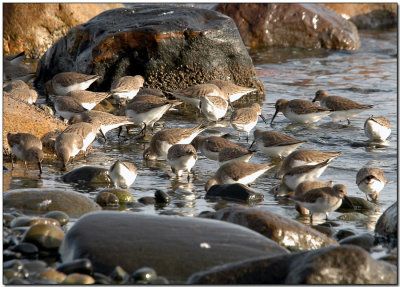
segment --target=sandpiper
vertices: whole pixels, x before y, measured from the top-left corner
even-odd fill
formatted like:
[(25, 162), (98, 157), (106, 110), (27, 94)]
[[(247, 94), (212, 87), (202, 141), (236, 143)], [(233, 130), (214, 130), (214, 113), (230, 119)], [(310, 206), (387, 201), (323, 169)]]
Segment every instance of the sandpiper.
[(20, 65), (22, 62), (26, 57), (25, 52), (20, 53), (16, 55), (8, 56), (3, 57), (3, 81), (7, 81), (20, 80), (26, 82), (35, 77), (36, 73), (32, 72), (31, 72), (25, 67)]
[(226, 94), (228, 99), (227, 100), (231, 103), (238, 100), (243, 96), (247, 94), (258, 90), (255, 88), (250, 88), (239, 86), (231, 82), (222, 80), (213, 80), (208, 83), (218, 86), (222, 92), (223, 91)]
[(369, 196), (373, 201), (377, 201), (378, 198), (387, 181), (383, 172), (380, 168), (372, 168), (364, 167), (366, 168), (361, 168), (358, 172), (356, 176), (356, 183), (361, 191), (365, 193), (368, 201)]
[(232, 126), (239, 134), (239, 141), (240, 139), (240, 132), (246, 132), (247, 136), (246, 138), (248, 143), (249, 135), (250, 131), (255, 127), (258, 121), (258, 117), (259, 115), (266, 124), (267, 124), (265, 117), (261, 113), (261, 106), (257, 103), (253, 103), (250, 107), (242, 108), (235, 110), (231, 115), (230, 122)]
[(111, 96), (111, 93), (101, 92), (95, 92), (83, 90), (77, 90), (67, 93), (67, 96), (69, 96), (75, 99), (79, 102), (81, 106), (87, 110), (91, 110), (98, 104), (105, 99)]
[(78, 114), (87, 110), (88, 109), (83, 108), (79, 101), (72, 97), (66, 96), (57, 96), (55, 97), (54, 98), (54, 107), (56, 111), (60, 116), (63, 120), (68, 120), (72, 117)]
[(287, 172), (283, 176), (281, 184), (276, 192), (277, 196), (285, 196), (296, 189), (299, 184), (307, 180), (312, 181), (319, 177), (323, 173), (327, 167), (330, 161), (326, 159), (326, 161), (313, 165), (306, 165), (295, 167), (291, 169)]
[(225, 147), (219, 152), (218, 157), (218, 161), (221, 165), (230, 162), (237, 161), (241, 161), (248, 162), (256, 152), (256, 151), (244, 148), (244, 147), (239, 146), (235, 146), (233, 147)]
[(78, 114), (70, 118), (67, 124), (74, 124), (79, 122), (83, 122), (92, 123), (95, 127), (99, 128), (99, 131), (106, 141), (107, 140), (106, 133), (113, 129), (126, 125), (134, 125), (130, 117), (122, 116), (117, 116), (106, 112), (90, 110), (91, 111), (86, 111)]
[(255, 142), (257, 147), (261, 152), (272, 158), (281, 158), (285, 157), (293, 152), (297, 148), (308, 141), (302, 140), (298, 140), (289, 136), (285, 134), (273, 131), (265, 131), (258, 129), (256, 129), (253, 134), (254, 134), (254, 140), (249, 148), (251, 148)]
[(120, 78), (113, 81), (111, 87), (111, 92), (114, 98), (121, 103), (121, 102), (128, 101), (134, 98), (137, 94), (144, 83), (144, 79), (141, 75), (137, 75), (135, 76), (124, 76)]
[[(42, 142), (35, 136), (31, 134), (27, 133), (18, 133), (14, 134), (8, 133), (7, 136), (8, 143), (13, 153), (17, 159), (23, 160), (26, 168), (27, 168), (26, 161), (37, 163), (40, 173), (42, 173), (41, 163), (44, 157), (44, 154), (42, 150)], [(12, 161), (12, 167), (13, 165), (13, 159)]]
[(232, 184), (234, 183), (249, 184), (253, 182), (260, 176), (273, 167), (273, 163), (259, 164), (250, 163), (246, 162), (242, 162), (234, 161), (221, 165), (217, 171), (211, 179), (206, 182), (205, 186), (205, 190), (208, 191), (211, 186), (218, 184)]
[(200, 150), (201, 154), (208, 158), (209, 159), (217, 161), (218, 159), (219, 153), (223, 148), (228, 147), (235, 147), (240, 148), (240, 146), (235, 143), (228, 140), (222, 137), (216, 136), (211, 136), (207, 137), (199, 135), (200, 136), (196, 136), (192, 142), (192, 145), (197, 149), (195, 150)]
[(311, 123), (316, 122), (325, 117), (330, 115), (331, 111), (318, 105), (306, 100), (296, 99), (289, 101), (285, 99), (280, 99), (275, 103), (275, 107), (276, 111), (271, 121), (271, 125), (278, 112), (282, 112), (286, 118), (293, 122), (304, 123)]
[(82, 150), (83, 146), (83, 138), (79, 134), (73, 133), (68, 133), (64, 132), (57, 136), (55, 143), (55, 149), (57, 157), (61, 160), (64, 170), (66, 166), (71, 157), (73, 161), (73, 158)]
[(201, 110), (208, 120), (209, 121), (217, 121), (225, 116), (226, 112), (227, 114), (228, 103), (226, 100), (218, 96), (210, 96), (204, 95), (206, 96), (200, 96), (200, 101), (199, 106)]
[(196, 149), (190, 144), (175, 144), (170, 147), (167, 154), (167, 160), (171, 167), (173, 173), (174, 173), (179, 177), (181, 177), (184, 171), (188, 172), (187, 178), (189, 182), (190, 177), (190, 173), (198, 158)]
[(137, 94), (135, 98), (139, 96), (146, 95), (157, 96), (157, 97), (166, 99), (166, 97), (162, 91), (158, 89), (152, 88), (141, 88)]
[(384, 141), (390, 136), (391, 132), (391, 127), (390, 122), (387, 118), (383, 117), (377, 117), (371, 116), (365, 121), (364, 126), (364, 131), (366, 136), (372, 141)]
[(154, 160), (158, 158), (164, 159), (167, 155), (170, 147), (175, 144), (187, 144), (191, 143), (194, 138), (206, 128), (202, 125), (198, 125), (191, 128), (177, 128), (165, 129), (157, 132), (152, 138), (150, 142), (150, 146), (145, 150), (143, 154), (143, 158), (147, 160)]
[(182, 103), (182, 102), (175, 100), (169, 100), (160, 98), (156, 96), (145, 95), (143, 96), (137, 96), (130, 102), (125, 106), (121, 107), (121, 113), (130, 118), (132, 122), (138, 125), (143, 125), (140, 133), (145, 133), (147, 126), (154, 130), (154, 125), (167, 111), (173, 107)]
[(347, 119), (349, 125), (350, 123), (350, 118), (362, 112), (372, 108), (374, 105), (363, 105), (349, 99), (343, 97), (337, 96), (331, 96), (324, 90), (318, 90), (316, 93), (314, 98), (311, 102), (319, 101), (322, 107), (325, 107), (333, 112), (329, 115), (334, 122)]
[[(328, 187), (332, 187), (333, 183), (333, 181), (326, 182), (314, 181), (304, 181), (297, 186), (293, 194), (291, 192), (290, 196), (298, 197), (303, 195), (309, 191), (314, 189)], [(309, 210), (297, 202), (295, 207), (296, 209), (300, 214), (305, 215), (309, 214)]]
[(50, 80), (45, 84), (45, 91), (48, 96), (65, 96), (69, 92), (75, 90), (85, 90), (90, 87), (90, 85), (101, 77), (97, 75), (89, 75), (80, 73), (72, 72), (62, 72), (57, 74)]
[(200, 109), (200, 97), (203, 96), (217, 96), (226, 99), (226, 97), (225, 93), (220, 90), (217, 85), (211, 84), (197, 84), (181, 90), (177, 90), (169, 91), (172, 95), (184, 101), (185, 102), (190, 104)]
[(275, 176), (277, 178), (282, 178), (286, 172), (295, 167), (306, 165), (314, 165), (328, 160), (329, 162), (338, 156), (342, 154), (342, 152), (326, 152), (308, 149), (302, 149), (293, 152), (286, 157), (282, 163), (282, 164)]
[(326, 213), (326, 220), (328, 220), (328, 212), (334, 211), (340, 207), (343, 199), (348, 200), (352, 206), (352, 204), (347, 197), (347, 188), (341, 184), (337, 184), (332, 187), (324, 187), (313, 189), (304, 194), (292, 197), (294, 200), (306, 208), (311, 212), (311, 223), (313, 220), (313, 214)]
[(109, 175), (115, 187), (119, 187), (125, 189), (129, 188), (134, 182), (137, 176), (137, 169), (135, 165), (129, 162), (117, 160), (109, 169)]
[(30, 88), (24, 81), (20, 80), (14, 80), (10, 82), (3, 88), (3, 94), (10, 96), (16, 99), (21, 100), (30, 104), (34, 104), (37, 100), (38, 96), (37, 92), (33, 89)]
[(81, 149), (85, 154), (85, 158), (87, 154), (87, 149), (92, 143), (95, 140), (97, 131), (94, 125), (90, 123), (83, 122), (79, 122), (71, 125), (66, 128), (63, 132), (64, 133), (73, 133), (77, 134), (81, 136), (83, 141), (83, 145)]

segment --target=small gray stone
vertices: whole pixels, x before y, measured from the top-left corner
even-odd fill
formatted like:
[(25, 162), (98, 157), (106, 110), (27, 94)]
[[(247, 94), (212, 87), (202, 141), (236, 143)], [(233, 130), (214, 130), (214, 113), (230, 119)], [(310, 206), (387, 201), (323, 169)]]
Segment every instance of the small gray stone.
[(57, 210), (49, 212), (44, 215), (45, 218), (52, 218), (57, 220), (61, 225), (62, 226), (66, 225), (69, 221), (69, 215), (62, 211)]
[(154, 279), (157, 277), (157, 273), (156, 272), (153, 268), (147, 267), (143, 267), (141, 268), (136, 270), (132, 275), (132, 279), (136, 282), (146, 282), (149, 280)]

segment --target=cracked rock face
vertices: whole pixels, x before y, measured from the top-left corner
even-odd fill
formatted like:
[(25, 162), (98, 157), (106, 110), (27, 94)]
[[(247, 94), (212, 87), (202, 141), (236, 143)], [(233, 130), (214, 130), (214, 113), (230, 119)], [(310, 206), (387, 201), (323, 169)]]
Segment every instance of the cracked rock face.
[(108, 91), (112, 81), (122, 76), (141, 74), (145, 79), (145, 87), (157, 88), (163, 90), (170, 90), (182, 88), (195, 84), (207, 82), (213, 79), (229, 80), (241, 86), (256, 87), (261, 95), (265, 90), (261, 81), (256, 77), (253, 64), (234, 22), (231, 18), (214, 11), (190, 7), (179, 7), (171, 5), (132, 5), (131, 8), (114, 9), (102, 13), (86, 23), (73, 28), (61, 39), (50, 48), (42, 58), (39, 65), (39, 73), (35, 84), (39, 88), (56, 74), (63, 71), (72, 71), (89, 74), (97, 74), (104, 77), (91, 86), (95, 90)]

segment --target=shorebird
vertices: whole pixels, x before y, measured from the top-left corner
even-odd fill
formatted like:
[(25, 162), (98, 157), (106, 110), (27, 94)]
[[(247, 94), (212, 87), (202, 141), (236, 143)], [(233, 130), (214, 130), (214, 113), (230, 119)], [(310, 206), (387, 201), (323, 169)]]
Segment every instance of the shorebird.
[(72, 72), (62, 72), (57, 74), (50, 80), (45, 83), (45, 93), (49, 96), (65, 96), (69, 92), (76, 90), (85, 90), (90, 87), (90, 85), (101, 77), (97, 75), (89, 75), (80, 73)]
[(341, 184), (337, 184), (332, 187), (324, 187), (313, 189), (301, 195), (295, 196), (292, 198), (301, 205), (308, 209), (311, 213), (311, 223), (313, 220), (313, 214), (324, 213), (326, 216), (326, 220), (328, 220), (328, 212), (334, 211), (340, 207), (344, 198), (346, 200), (352, 205), (351, 201), (347, 197), (347, 188)]
[(200, 97), (203, 96), (215, 96), (220, 97), (226, 100), (226, 96), (224, 92), (219, 89), (217, 85), (211, 84), (197, 84), (184, 89), (178, 90), (169, 91), (173, 96), (200, 109)]
[(372, 141), (384, 141), (390, 136), (391, 132), (391, 127), (390, 122), (387, 118), (383, 117), (377, 117), (371, 116), (365, 121), (364, 126), (364, 131), (366, 136)]
[(25, 82), (26, 82), (35, 77), (36, 73), (35, 72), (31, 72), (25, 67), (20, 65), (22, 62), (26, 57), (25, 52), (20, 53), (16, 55), (8, 56), (3, 57), (3, 81), (8, 81), (21, 80)]
[(316, 93), (314, 98), (311, 102), (319, 101), (322, 107), (327, 108), (333, 112), (329, 115), (334, 122), (347, 119), (349, 125), (350, 123), (350, 118), (362, 112), (372, 108), (374, 105), (363, 105), (349, 99), (343, 97), (337, 96), (331, 96), (324, 90), (318, 90)]
[(202, 125), (198, 125), (191, 128), (177, 128), (165, 129), (157, 132), (152, 138), (150, 142), (150, 146), (145, 150), (143, 154), (143, 158), (147, 160), (155, 160), (158, 158), (164, 159), (167, 155), (170, 147), (175, 144), (187, 144), (191, 143), (194, 138), (206, 128)]
[(241, 161), (248, 162), (251, 158), (256, 152), (256, 151), (244, 148), (244, 147), (239, 146), (235, 146), (233, 147), (225, 147), (219, 152), (218, 157), (218, 161), (220, 165), (235, 161)]
[(135, 165), (129, 162), (117, 160), (109, 169), (109, 175), (115, 187), (120, 187), (124, 189), (126, 189), (130, 187), (134, 182), (137, 176), (137, 169)]
[(383, 172), (380, 168), (371, 168), (365, 167), (367, 168), (361, 168), (358, 172), (356, 176), (356, 183), (358, 187), (361, 191), (365, 193), (367, 200), (369, 200), (368, 197), (370, 197), (373, 201), (377, 201), (378, 198), (387, 181)]
[(234, 183), (249, 184), (255, 181), (256, 179), (267, 171), (273, 167), (273, 163), (259, 164), (255, 164), (246, 162), (242, 162), (234, 161), (236, 162), (231, 162), (221, 165), (214, 175), (205, 185), (205, 190), (208, 191), (211, 186), (218, 184), (232, 184)]
[(84, 122), (81, 122), (70, 125), (62, 132), (65, 133), (73, 133), (77, 134), (81, 136), (83, 141), (83, 145), (81, 149), (84, 153), (86, 158), (87, 153), (87, 149), (92, 143), (95, 140), (96, 136), (97, 130), (93, 124)]
[(295, 167), (306, 165), (312, 165), (320, 163), (328, 160), (329, 162), (338, 156), (342, 154), (342, 152), (324, 152), (315, 150), (307, 149), (303, 149), (292, 152), (284, 159), (280, 168), (274, 177), (278, 178), (282, 178), (286, 172)]
[(125, 76), (120, 78), (113, 81), (111, 87), (111, 92), (113, 96), (119, 103), (131, 100), (135, 97), (144, 83), (144, 79), (141, 75), (137, 75), (135, 76)]
[(281, 158), (285, 157), (293, 152), (297, 148), (308, 141), (302, 140), (298, 140), (289, 136), (285, 134), (273, 131), (264, 131), (257, 128), (254, 132), (254, 140), (249, 148), (251, 148), (255, 142), (257, 147), (261, 152), (272, 158)]
[(68, 124), (74, 124), (80, 122), (84, 122), (91, 123), (98, 128), (101, 135), (107, 140), (106, 134), (111, 130), (125, 125), (131, 125), (135, 124), (130, 117), (122, 116), (117, 116), (106, 112), (90, 110), (88, 111), (82, 112), (74, 116), (69, 119)]
[(198, 158), (196, 150), (191, 144), (175, 144), (170, 147), (167, 154), (167, 160), (171, 167), (173, 173), (174, 173), (179, 177), (181, 177), (184, 171), (188, 172), (187, 180), (189, 181), (190, 177), (190, 173)]
[(255, 88), (250, 88), (239, 86), (231, 82), (222, 80), (213, 80), (207, 83), (213, 84), (220, 88), (220, 90), (224, 92), (227, 96), (227, 100), (231, 103), (238, 100), (243, 96), (247, 94), (258, 90)]
[(37, 92), (33, 89), (30, 88), (24, 81), (20, 80), (14, 80), (10, 82), (3, 88), (3, 94), (7, 95), (11, 97), (25, 102), (30, 104), (34, 104), (37, 100), (38, 96)]
[(271, 125), (278, 112), (282, 112), (286, 118), (293, 122), (304, 123), (311, 123), (316, 122), (325, 117), (330, 115), (331, 111), (318, 105), (306, 100), (296, 99), (289, 101), (285, 99), (280, 99), (275, 103), (275, 107), (276, 111), (271, 121)]
[[(25, 167), (26, 169), (27, 167), (26, 161), (37, 163), (40, 173), (42, 173), (41, 163), (44, 157), (44, 154), (42, 150), (42, 142), (35, 136), (31, 134), (27, 133), (18, 133), (14, 134), (8, 133), (7, 138), (8, 143), (13, 153), (17, 159), (24, 161)], [(13, 166), (13, 159), (12, 161), (12, 168)]]
[(266, 124), (268, 123), (264, 117), (261, 112), (261, 106), (257, 103), (253, 103), (250, 107), (242, 108), (235, 110), (231, 115), (230, 122), (232, 126), (239, 134), (239, 141), (240, 139), (240, 132), (246, 132), (247, 136), (246, 139), (248, 143), (249, 138), (249, 134), (251, 130), (255, 127), (258, 121), (258, 117), (259, 115)]
[[(333, 183), (333, 181), (326, 182), (314, 181), (304, 181), (297, 186), (294, 192), (291, 196), (298, 197), (302, 196), (309, 191), (314, 189), (328, 187), (332, 187)], [(305, 215), (309, 214), (309, 210), (300, 204), (296, 203), (295, 207), (298, 212), (303, 215)]]
[(61, 160), (64, 170), (66, 166), (71, 157), (72, 159), (82, 150), (83, 146), (83, 138), (79, 134), (73, 133), (68, 133), (64, 132), (57, 136), (55, 143), (55, 148), (56, 154), (59, 160)]
[(83, 107), (82, 106), (79, 101), (72, 97), (68, 96), (58, 96), (54, 97), (54, 107), (56, 111), (60, 116), (63, 120), (68, 120), (72, 117), (87, 110)]
[(200, 151), (202, 155), (203, 155), (208, 158), (208, 159), (217, 161), (218, 159), (219, 153), (223, 148), (227, 147), (240, 148), (240, 146), (235, 143), (228, 140), (222, 137), (217, 136), (213, 136), (207, 137), (199, 135), (200, 136), (196, 136), (192, 142), (192, 144), (195, 148), (195, 149)]
[(83, 90), (76, 90), (74, 91), (68, 92), (66, 96), (69, 96), (75, 99), (79, 102), (81, 106), (87, 110), (91, 110), (98, 104), (105, 99), (111, 96), (111, 93), (101, 92), (95, 92)]
[(199, 106), (202, 112), (206, 117), (208, 121), (213, 121), (217, 122), (220, 119), (224, 117), (227, 112), (228, 104), (228, 102), (224, 99), (218, 96), (210, 96), (204, 95), (206, 96), (200, 96), (200, 101)]

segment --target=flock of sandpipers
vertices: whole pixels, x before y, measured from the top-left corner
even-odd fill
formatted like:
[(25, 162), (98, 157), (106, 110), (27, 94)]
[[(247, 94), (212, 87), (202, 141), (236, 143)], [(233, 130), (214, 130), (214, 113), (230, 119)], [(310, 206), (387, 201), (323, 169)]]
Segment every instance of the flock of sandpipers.
[[(166, 91), (176, 99), (167, 99), (161, 91), (155, 89), (143, 88), (145, 79), (139, 75), (122, 77), (111, 84), (110, 91), (104, 92), (86, 91), (100, 76), (71, 72), (63, 72), (56, 75), (45, 84), (45, 93), (53, 104), (57, 115), (68, 122), (69, 126), (57, 135), (54, 142), (54, 151), (64, 168), (80, 152), (87, 153), (88, 148), (100, 133), (107, 140), (106, 134), (113, 129), (119, 128), (118, 138), (123, 126), (140, 126), (143, 136), (170, 109), (184, 102), (199, 109), (201, 116), (209, 122), (216, 122), (225, 116), (231, 109), (230, 124), (239, 134), (245, 133), (247, 142), (251, 131), (256, 127), (259, 115), (267, 125), (265, 117), (261, 113), (261, 107), (257, 102), (246, 108), (233, 109), (232, 103), (247, 94), (252, 93), (256, 89), (237, 86), (229, 81), (215, 80), (207, 83), (190, 86), (182, 90)], [(212, 178), (205, 183), (206, 192), (212, 185), (237, 183), (250, 184), (275, 165), (276, 160), (263, 164), (256, 164), (248, 162), (257, 150), (271, 158), (283, 160), (276, 176), (282, 180), (280, 186), (275, 189), (275, 196), (289, 196), (296, 201), (298, 212), (305, 214), (312, 214), (325, 213), (328, 220), (328, 212), (336, 210), (347, 197), (347, 188), (343, 185), (316, 181), (332, 160), (342, 152), (324, 152), (307, 149), (294, 150), (306, 142), (276, 131), (255, 129), (253, 133), (254, 140), (250, 147), (246, 148), (223, 137), (217, 136), (206, 137), (199, 135), (207, 128), (207, 124), (200, 124), (190, 128), (165, 128), (155, 133), (151, 139), (149, 147), (143, 151), (143, 160), (153, 160), (166, 159), (172, 170), (179, 177), (187, 171), (189, 180), (191, 170), (198, 159), (198, 151), (208, 159), (218, 161), (220, 166)], [(275, 113), (272, 118), (271, 125), (279, 112), (292, 122), (305, 124), (317, 122), (328, 115), (334, 121), (348, 120), (359, 113), (372, 109), (372, 105), (363, 105), (339, 96), (330, 96), (325, 90), (318, 90), (313, 101), (297, 99), (292, 100), (280, 99), (275, 103)], [(22, 73), (20, 64), (23, 54), (3, 59), (4, 77), (8, 82), (4, 87), (3, 95), (13, 97), (34, 105), (38, 94), (25, 83), (31, 76), (27, 73)], [(9, 134), (7, 138), (13, 154), (20, 160), (37, 163), (41, 174), (41, 163), (44, 157), (41, 140), (29, 133)], [(376, 201), (387, 180), (380, 168), (364, 167), (359, 170), (356, 177), (356, 183), (361, 191), (365, 193), (368, 200)], [(116, 187), (128, 188), (135, 182), (137, 171), (134, 163), (117, 161), (109, 168), (109, 177)], [(364, 127), (365, 135), (372, 141), (386, 142), (391, 132), (389, 119), (371, 116), (365, 122)], [(117, 114), (91, 110), (99, 103), (109, 97), (115, 98), (119, 106)]]

